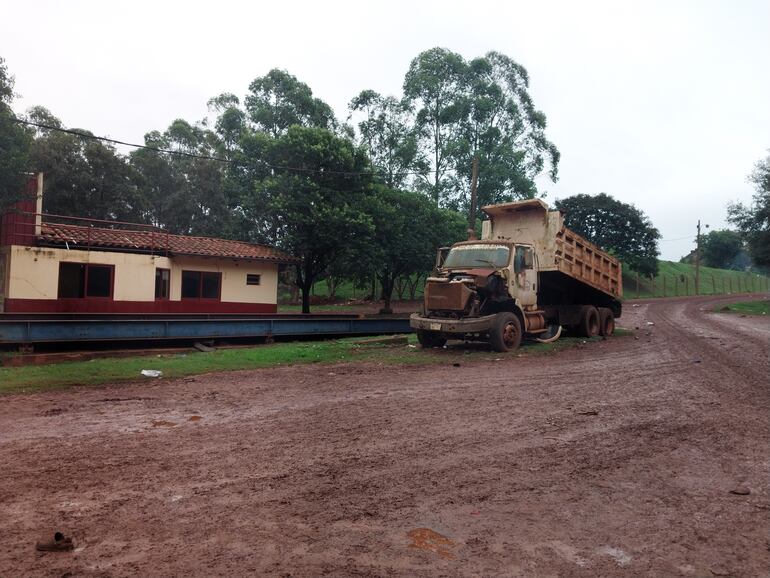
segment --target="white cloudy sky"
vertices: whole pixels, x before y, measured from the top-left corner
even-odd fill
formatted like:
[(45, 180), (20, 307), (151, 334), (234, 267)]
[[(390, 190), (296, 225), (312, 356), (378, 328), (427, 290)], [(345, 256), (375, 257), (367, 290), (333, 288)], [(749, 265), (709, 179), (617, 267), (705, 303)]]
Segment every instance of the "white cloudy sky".
[(713, 227), (723, 227), (727, 201), (750, 199), (752, 190), (745, 178), (770, 147), (770, 4), (767, 0), (573, 1), (444, 2), (399, 1), (302, 2), (92, 1), (5, 0), (0, 11), (0, 54), (16, 79), (17, 111), (39, 103), (49, 108), (68, 126), (86, 128), (101, 135), (139, 143), (148, 130), (165, 128), (175, 117), (195, 121), (205, 116), (207, 99), (226, 90), (242, 96), (251, 80), (275, 67), (285, 68), (305, 82), (344, 119), (348, 100), (364, 88), (399, 95), (404, 74), (412, 58), (425, 49), (440, 45), (470, 58), (494, 49), (510, 56), (530, 70), (532, 99), (548, 116), (549, 136), (561, 151), (560, 180), (555, 184), (542, 179), (540, 186), (550, 200), (578, 193), (606, 192), (645, 211), (663, 234), (662, 257), (676, 260), (690, 249), (698, 217)]

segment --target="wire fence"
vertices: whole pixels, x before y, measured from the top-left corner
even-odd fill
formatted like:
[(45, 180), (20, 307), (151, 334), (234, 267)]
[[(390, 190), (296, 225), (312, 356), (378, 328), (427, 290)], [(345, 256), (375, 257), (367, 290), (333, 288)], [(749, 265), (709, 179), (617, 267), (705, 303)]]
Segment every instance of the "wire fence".
[(765, 293), (770, 292), (770, 278), (751, 273), (728, 275), (717, 275), (707, 274), (701, 275), (697, 281), (695, 275), (677, 274), (665, 274), (646, 277), (633, 272), (630, 277), (626, 277), (624, 281), (624, 297), (630, 298), (668, 297), (683, 296), (758, 293)]

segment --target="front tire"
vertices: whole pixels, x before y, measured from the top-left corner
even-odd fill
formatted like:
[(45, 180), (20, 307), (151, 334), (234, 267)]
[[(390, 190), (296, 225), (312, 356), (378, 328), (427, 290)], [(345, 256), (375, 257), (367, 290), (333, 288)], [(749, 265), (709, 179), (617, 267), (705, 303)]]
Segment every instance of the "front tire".
[(422, 330), (417, 330), (417, 339), (423, 348), (443, 347), (448, 340), (440, 334), (435, 332)]
[(521, 343), (522, 335), (521, 323), (515, 314), (507, 312), (497, 314), (490, 332), (489, 341), (492, 348), (496, 351), (501, 352), (505, 352), (517, 349)]

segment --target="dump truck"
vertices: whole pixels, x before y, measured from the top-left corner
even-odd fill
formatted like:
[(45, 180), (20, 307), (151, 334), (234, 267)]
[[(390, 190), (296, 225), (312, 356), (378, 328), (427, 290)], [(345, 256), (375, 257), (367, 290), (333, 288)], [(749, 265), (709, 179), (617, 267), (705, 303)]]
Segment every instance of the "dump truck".
[(481, 209), (489, 218), (483, 222), (481, 239), (470, 239), (439, 250), (434, 274), (426, 279), (423, 310), (410, 316), (410, 323), (423, 347), (443, 346), (448, 339), (487, 340), (493, 349), (501, 352), (516, 349), (525, 337), (544, 342), (556, 341), (564, 328), (571, 334), (589, 337), (597, 335), (609, 336), (613, 333), (616, 319), (621, 316), (622, 279), (620, 262), (614, 257), (564, 226), (563, 212), (549, 209), (543, 201), (537, 199), (486, 206)]

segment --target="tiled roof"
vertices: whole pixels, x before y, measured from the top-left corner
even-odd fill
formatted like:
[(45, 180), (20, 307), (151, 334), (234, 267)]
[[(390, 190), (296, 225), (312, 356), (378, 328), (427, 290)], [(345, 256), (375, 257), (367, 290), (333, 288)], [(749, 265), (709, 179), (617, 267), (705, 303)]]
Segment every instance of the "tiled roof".
[(277, 262), (295, 262), (297, 259), (272, 247), (237, 241), (213, 238), (177, 235), (155, 230), (130, 230), (92, 227), (47, 223), (43, 223), (39, 239), (47, 243), (66, 244), (73, 248), (87, 249), (106, 248), (116, 248), (146, 252), (152, 251), (162, 253), (167, 252), (173, 255), (192, 255), (239, 259), (276, 261)]

